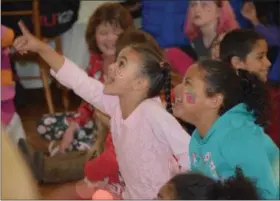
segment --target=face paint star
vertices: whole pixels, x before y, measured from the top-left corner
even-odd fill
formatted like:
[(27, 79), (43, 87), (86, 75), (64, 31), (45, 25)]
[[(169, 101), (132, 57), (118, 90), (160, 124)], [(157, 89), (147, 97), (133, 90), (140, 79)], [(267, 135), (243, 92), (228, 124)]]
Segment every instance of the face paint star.
[(192, 88), (190, 88), (189, 92), (185, 93), (186, 97), (186, 101), (191, 104), (194, 104), (195, 102), (196, 97), (195, 93), (194, 93)]

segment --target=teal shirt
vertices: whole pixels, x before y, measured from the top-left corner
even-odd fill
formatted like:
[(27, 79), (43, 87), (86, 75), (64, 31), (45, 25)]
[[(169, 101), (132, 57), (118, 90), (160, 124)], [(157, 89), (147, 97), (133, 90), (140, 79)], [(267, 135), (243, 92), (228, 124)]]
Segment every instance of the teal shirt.
[(260, 195), (262, 199), (279, 199), (279, 193), (277, 181), (275, 177), (276, 174), (273, 169), (275, 167), (275, 163), (279, 158), (279, 149), (273, 142), (268, 135), (265, 134), (262, 128), (254, 123), (254, 119), (251, 113), (247, 112), (245, 104), (238, 104), (219, 118), (213, 125), (204, 138), (200, 137), (197, 130), (195, 130), (192, 136), (190, 144), (190, 152), (191, 166), (192, 170), (200, 172), (215, 179), (220, 179), (222, 180), (234, 175), (236, 166), (238, 166), (242, 169), (245, 176), (255, 181)]

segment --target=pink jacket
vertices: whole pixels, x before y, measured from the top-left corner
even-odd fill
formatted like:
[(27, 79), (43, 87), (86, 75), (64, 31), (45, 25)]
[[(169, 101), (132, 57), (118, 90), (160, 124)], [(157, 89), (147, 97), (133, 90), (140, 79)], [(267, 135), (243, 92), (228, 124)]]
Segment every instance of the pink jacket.
[(126, 186), (126, 188), (123, 194), (123, 199), (154, 199), (162, 185), (168, 181), (177, 173), (179, 173), (179, 165), (184, 170), (189, 170), (189, 158), (188, 154), (190, 137), (184, 130), (174, 117), (166, 111), (164, 107), (157, 101), (153, 99), (148, 99), (142, 102), (132, 113), (128, 118), (123, 119), (119, 103), (119, 98), (115, 96), (106, 95), (102, 92), (104, 87), (102, 83), (88, 76), (85, 72), (70, 61), (67, 58), (62, 68), (56, 73), (52, 72), (52, 74), (60, 83), (73, 90), (78, 95), (104, 113), (108, 114), (111, 118), (110, 124), (111, 128), (113, 142), (115, 149), (119, 170)]

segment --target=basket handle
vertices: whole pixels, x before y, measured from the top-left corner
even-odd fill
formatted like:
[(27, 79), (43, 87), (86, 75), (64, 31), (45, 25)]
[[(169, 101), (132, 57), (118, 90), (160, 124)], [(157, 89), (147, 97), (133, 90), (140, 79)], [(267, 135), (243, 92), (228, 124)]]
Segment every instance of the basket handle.
[[(51, 141), (48, 147), (48, 150), (51, 157), (55, 156), (59, 151), (59, 146), (54, 146), (56, 141)], [(87, 143), (81, 142), (79, 142), (80, 144), (83, 148), (83, 150), (88, 150), (87, 159), (88, 160), (93, 154), (95, 150), (92, 145), (92, 147), (90, 147)]]
[(51, 157), (55, 155), (59, 152), (59, 146), (54, 147), (55, 143), (55, 141), (51, 141), (48, 147), (48, 150)]

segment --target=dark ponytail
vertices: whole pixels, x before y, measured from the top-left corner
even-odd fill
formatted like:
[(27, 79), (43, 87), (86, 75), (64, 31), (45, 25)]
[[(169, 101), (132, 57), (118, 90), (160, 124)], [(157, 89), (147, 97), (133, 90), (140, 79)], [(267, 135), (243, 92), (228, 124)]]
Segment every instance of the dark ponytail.
[(209, 199), (224, 200), (259, 200), (260, 198), (257, 192), (255, 183), (244, 176), (243, 172), (240, 168), (236, 168), (235, 175), (222, 182), (223, 181), (219, 181), (215, 183), (212, 194), (214, 196)]
[(170, 72), (171, 70), (170, 65), (166, 62), (164, 60), (164, 56), (163, 52), (160, 48), (156, 43), (152, 44), (154, 43), (143, 43), (133, 44), (128, 47), (132, 48), (132, 49), (140, 54), (141, 54), (143, 63), (141, 71), (142, 71), (142, 74), (146, 75), (149, 79), (150, 83), (150, 87), (147, 93), (147, 98), (153, 98), (160, 95), (160, 94), (163, 90), (164, 93), (167, 106), (166, 107), (167, 111), (171, 113), (172, 115), (171, 93), (171, 76)]
[(165, 62), (162, 67), (163, 69), (164, 80), (164, 84), (163, 88), (166, 104), (166, 110), (170, 113), (172, 114), (173, 113), (172, 111), (171, 94), (171, 79), (170, 68), (169, 64)]
[(242, 102), (243, 102), (247, 105), (247, 109), (248, 111), (253, 113), (255, 118), (256, 118), (255, 122), (261, 126), (266, 127), (268, 123), (268, 115), (267, 113), (269, 109), (269, 97), (267, 87), (265, 83), (254, 73), (252, 73), (246, 70), (240, 69), (236, 71), (238, 72), (237, 73), (240, 78), (240, 84), (242, 88)]

